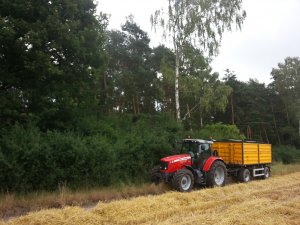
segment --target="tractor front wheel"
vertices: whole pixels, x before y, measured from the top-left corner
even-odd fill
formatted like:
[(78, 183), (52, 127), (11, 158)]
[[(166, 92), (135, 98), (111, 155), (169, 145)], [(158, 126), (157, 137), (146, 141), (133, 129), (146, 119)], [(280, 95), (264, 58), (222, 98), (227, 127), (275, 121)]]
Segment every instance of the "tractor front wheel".
[(216, 161), (211, 167), (207, 175), (207, 186), (212, 187), (218, 187), (225, 186), (227, 174), (227, 172), (225, 164), (221, 161)]
[(160, 175), (159, 177), (160, 173), (159, 175), (160, 170), (160, 166), (158, 165), (154, 167), (153, 167), (151, 171), (150, 172), (150, 176), (151, 182), (157, 184), (155, 185), (159, 184), (160, 180)]
[(181, 192), (186, 192), (190, 191), (193, 187), (194, 183), (194, 177), (191, 171), (185, 168), (184, 168), (180, 170), (179, 170), (174, 174), (172, 184), (175, 189)]

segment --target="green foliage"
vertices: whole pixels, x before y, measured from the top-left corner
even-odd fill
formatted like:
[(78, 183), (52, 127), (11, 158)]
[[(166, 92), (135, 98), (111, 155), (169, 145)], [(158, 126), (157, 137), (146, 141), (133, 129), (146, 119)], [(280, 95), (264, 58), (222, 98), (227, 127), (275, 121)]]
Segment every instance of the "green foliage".
[[(196, 49), (191, 46), (191, 47), (185, 51), (189, 51), (188, 56), (185, 60), (183, 67), (188, 69), (182, 69), (180, 82), (181, 102), (184, 102), (186, 104), (182, 104), (181, 111), (186, 112), (183, 117), (183, 121), (184, 119), (191, 118), (192, 123), (200, 123), (201, 126), (203, 126), (203, 120), (209, 121), (213, 114), (219, 111), (224, 111), (227, 105), (228, 101), (228, 97), (231, 92), (231, 87), (225, 84), (219, 80), (219, 75), (216, 73), (212, 73), (212, 70), (199, 50)], [(195, 127), (191, 126), (192, 130)]]
[[(238, 0), (225, 1), (223, 0), (205, 1), (201, 0), (197, 1), (181, 0), (168, 0), (168, 7), (166, 12), (162, 9), (156, 11), (151, 17), (151, 23), (154, 28), (162, 28), (164, 38), (169, 40), (173, 45), (173, 50), (175, 57), (175, 96), (176, 116), (177, 120), (181, 120), (179, 92), (179, 87), (180, 67), (186, 67), (185, 59), (192, 55), (190, 49), (198, 50), (202, 56), (205, 51), (209, 53), (209, 55), (216, 55), (221, 41), (223, 32), (227, 30), (231, 31), (232, 25), (236, 23), (236, 27), (240, 28), (246, 16), (246, 12), (240, 8), (242, 1)], [(187, 65), (194, 69), (200, 69), (198, 64), (197, 66)]]
[(214, 122), (220, 121), (227, 124), (228, 123), (235, 124), (246, 136), (249, 139), (281, 145), (293, 145), (300, 149), (299, 118), (297, 115), (299, 106), (298, 86), (299, 80), (297, 74), (300, 73), (299, 68), (299, 59), (287, 57), (284, 64), (279, 64), (279, 69), (273, 69), (272, 74), (274, 82), (267, 86), (257, 81), (251, 79), (247, 82), (238, 81), (234, 73), (228, 70), (225, 79), (225, 84), (230, 86), (233, 90), (228, 99), (229, 104), (224, 112), (217, 112), (214, 116)]
[(273, 161), (285, 163), (283, 164), (289, 164), (293, 163), (300, 162), (300, 150), (295, 148), (294, 146), (289, 146), (277, 145), (279, 146), (274, 146), (272, 150), (272, 155)]
[(173, 0), (169, 0), (167, 13), (162, 10), (157, 10), (151, 17), (151, 23), (155, 28), (159, 27), (163, 28), (164, 36), (171, 40), (173, 43), (176, 54), (182, 54), (184, 48), (188, 45), (192, 45), (203, 50), (208, 49), (209, 53), (215, 54), (219, 46), (222, 33), (226, 30), (231, 30), (234, 24), (240, 29), (246, 15), (245, 11), (241, 9), (241, 5), (242, 1), (238, 0), (224, 1), (225, 0), (191, 1), (185, 0), (179, 1)]
[(148, 181), (149, 171), (158, 161), (162, 157), (173, 154), (175, 142), (189, 135), (198, 138), (207, 138), (211, 135), (215, 138), (242, 138), (236, 126), (219, 124), (205, 126), (204, 128), (191, 134), (183, 129), (182, 125), (175, 120), (169, 113), (152, 116), (144, 114), (136, 116), (130, 114), (106, 116), (99, 118), (91, 117), (78, 122), (78, 129), (73, 131), (50, 131), (44, 132), (32, 125), (25, 127), (17, 124), (11, 127), (2, 128), (0, 142), (0, 181), (2, 190), (22, 191), (41, 190), (55, 190), (59, 185), (64, 184), (71, 188), (98, 186), (107, 186), (120, 183), (138, 183)]
[(67, 183), (70, 187), (79, 186), (86, 186), (99, 184), (108, 185), (112, 182), (102, 171), (110, 171), (114, 155), (109, 152), (110, 150), (108, 142), (105, 138), (95, 136), (83, 138), (74, 133), (51, 131), (44, 133), (33, 127), (24, 128), (16, 124), (13, 128), (2, 130), (1, 145), (1, 167), (1, 183), (4, 184), (3, 189), (22, 191), (40, 189), (55, 190), (60, 183)]
[(99, 75), (105, 66), (105, 54), (103, 49), (104, 39), (104, 31), (107, 21), (105, 16), (95, 17), (96, 7), (92, 0), (66, 1), (40, 1), (30, 0), (26, 1), (10, 0), (2, 0), (0, 4), (0, 72), (1, 76), (0, 85), (0, 117), (3, 124), (13, 124), (17, 121), (21, 123), (34, 120), (44, 129), (69, 129), (73, 127), (75, 118), (92, 110), (98, 102), (96, 97), (99, 93), (97, 86)]
[(281, 101), (281, 110), (283, 115), (282, 119), (284, 119), (284, 126), (280, 132), (282, 136), (282, 143), (291, 143), (295, 144), (300, 149), (300, 57), (288, 57), (284, 59), (284, 63), (278, 63), (278, 68), (273, 68), (271, 74), (274, 81), (270, 85), (274, 92), (278, 93), (278, 97)]
[(122, 25), (122, 31), (113, 30), (108, 32), (107, 49), (109, 56), (108, 67), (105, 76), (104, 86), (105, 96), (105, 105), (106, 111), (111, 111), (139, 114), (140, 113), (155, 113), (155, 101), (158, 97), (158, 90), (156, 74), (152, 71), (150, 62), (151, 54), (151, 49), (149, 46), (150, 40), (147, 33), (140, 28), (133, 20), (133, 17), (128, 17), (124, 25)]
[(221, 123), (217, 123), (215, 124), (207, 125), (200, 129), (199, 131), (189, 132), (189, 136), (193, 137), (194, 138), (213, 139), (217, 140), (230, 139), (236, 139), (241, 140), (245, 139), (245, 136), (244, 135), (240, 133), (239, 129), (234, 125), (226, 125)]
[(33, 126), (24, 127), (18, 124), (9, 128), (2, 128), (1, 132), (0, 147), (0, 180), (2, 191), (6, 190), (19, 191), (42, 190), (54, 190), (61, 184), (66, 184), (69, 188), (99, 186), (106, 186), (122, 182), (128, 183), (144, 181), (148, 179), (148, 173), (154, 164), (162, 157), (171, 154), (172, 145), (181, 127), (168, 114), (159, 116), (150, 116), (146, 115), (134, 116), (130, 115), (105, 117), (101, 119), (90, 118), (84, 127), (82, 121), (81, 126), (86, 128), (84, 129), (71, 132), (51, 131), (43, 132)]

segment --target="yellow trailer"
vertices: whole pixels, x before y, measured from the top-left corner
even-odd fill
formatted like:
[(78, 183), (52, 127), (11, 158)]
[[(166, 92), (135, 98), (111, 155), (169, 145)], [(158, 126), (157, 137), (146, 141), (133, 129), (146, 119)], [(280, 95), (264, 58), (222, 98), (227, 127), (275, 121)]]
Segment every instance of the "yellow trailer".
[(245, 165), (264, 164), (268, 164), (272, 163), (272, 157), (271, 146), (270, 144), (266, 144), (237, 141), (233, 142), (227, 141), (229, 142), (221, 142), (217, 141), (212, 144), (212, 151), (216, 150), (219, 157), (223, 159), (226, 164), (231, 165)]
[(238, 177), (240, 181), (245, 182), (249, 181), (251, 177), (256, 177), (263, 176), (265, 177), (270, 175), (270, 166), (268, 165), (272, 163), (272, 155), (271, 144), (266, 144), (253, 142), (241, 141), (230, 140), (228, 141), (214, 141), (211, 147), (214, 154), (222, 158), (226, 164), (228, 168), (228, 172)]

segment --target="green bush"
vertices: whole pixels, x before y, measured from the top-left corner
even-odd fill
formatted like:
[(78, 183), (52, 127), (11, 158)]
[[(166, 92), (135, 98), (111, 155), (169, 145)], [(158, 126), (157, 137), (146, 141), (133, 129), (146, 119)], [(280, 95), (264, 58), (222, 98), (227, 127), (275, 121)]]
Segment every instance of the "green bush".
[[(156, 116), (144, 115), (115, 115), (99, 118), (92, 117), (77, 121), (78, 125), (76, 130), (60, 131), (42, 131), (35, 126), (28, 125), (27, 127), (18, 125), (7, 128), (2, 128), (0, 143), (0, 182), (2, 191), (56, 190), (62, 184), (74, 189), (81, 187), (106, 186), (121, 183), (136, 183), (148, 181), (150, 169), (163, 157), (172, 154), (175, 142), (191, 134), (183, 130), (182, 125), (176, 121), (172, 115), (166, 114), (154, 115)], [(235, 126), (219, 124), (207, 126), (200, 130), (192, 133), (192, 137), (199, 138), (205, 138), (211, 135), (215, 138), (243, 138)]]
[(216, 140), (231, 139), (238, 139), (242, 140), (246, 138), (245, 137), (244, 135), (240, 133), (239, 129), (234, 125), (227, 125), (220, 123), (215, 123), (217, 124), (213, 124), (207, 125), (197, 131), (192, 132), (188, 132), (188, 136), (190, 136), (194, 138), (208, 139), (212, 138)]
[(42, 148), (41, 143), (41, 135), (40, 131), (36, 128), (32, 127), (24, 128), (16, 124), (13, 128), (9, 129), (1, 129), (1, 136), (0, 147), (1, 151), (0, 170), (0, 182), (3, 189), (10, 190), (26, 190), (31, 189), (35, 185), (40, 168), (44, 166), (44, 162), (37, 157), (39, 155)]
[(25, 126), (16, 125), (9, 128), (2, 128), (1, 132), (0, 147), (0, 179), (2, 191), (6, 190), (17, 191), (48, 190), (55, 190), (60, 184), (65, 184), (70, 188), (98, 186), (106, 186), (121, 182), (125, 183), (145, 181), (148, 177), (148, 173), (152, 166), (162, 157), (170, 154), (171, 143), (180, 127), (173, 119), (163, 115), (155, 117), (143, 115), (137, 116), (126, 115), (122, 116), (112, 116), (99, 119), (93, 118), (89, 118), (84, 121), (79, 121), (79, 125), (77, 131), (51, 131), (43, 132), (34, 126)]
[(280, 145), (278, 146), (274, 146), (272, 150), (272, 155), (273, 161), (285, 163), (283, 164), (289, 164), (293, 163), (300, 162), (300, 150), (295, 148), (294, 146), (288, 146)]

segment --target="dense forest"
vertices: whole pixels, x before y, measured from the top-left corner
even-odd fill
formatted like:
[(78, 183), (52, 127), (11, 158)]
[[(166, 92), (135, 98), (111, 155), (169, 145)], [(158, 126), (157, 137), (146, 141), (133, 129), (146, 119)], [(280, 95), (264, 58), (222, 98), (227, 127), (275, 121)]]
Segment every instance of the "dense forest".
[[(218, 73), (214, 73), (210, 65), (213, 55), (204, 55), (204, 50), (185, 41), (181, 42), (180, 54), (175, 50), (162, 45), (151, 48), (148, 34), (129, 16), (122, 26), (120, 30), (108, 30), (109, 17), (101, 13), (97, 15), (96, 4), (91, 0), (63, 1), (36, 1), (0, 0), (0, 118), (1, 122), (0, 141), (0, 191), (55, 190), (62, 182), (73, 188), (97, 186), (105, 186), (121, 182), (146, 182), (149, 169), (163, 156), (169, 154), (178, 147), (180, 139), (186, 137), (223, 139), (228, 138), (247, 139), (270, 143), (274, 145), (273, 159), (287, 163), (299, 160), (300, 146), (300, 58), (288, 56), (270, 70), (271, 83), (267, 85), (251, 79), (247, 82), (239, 81), (238, 75), (229, 69), (222, 80)], [(174, 87), (177, 77), (179, 85)]]

